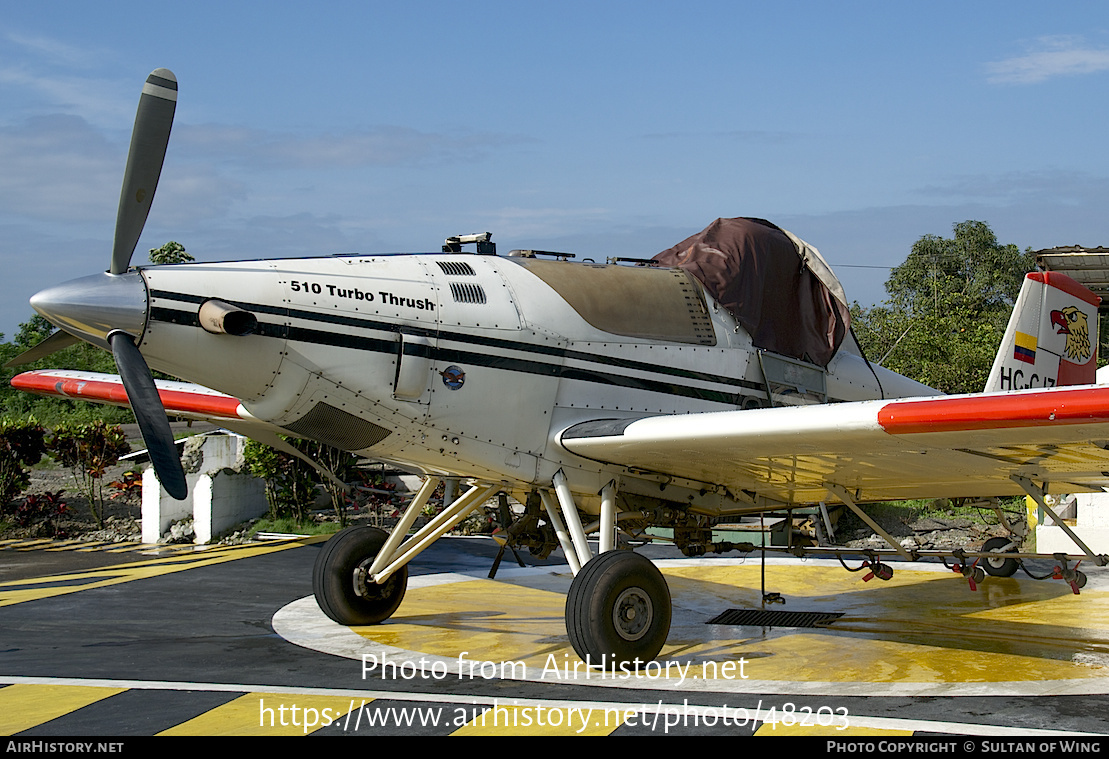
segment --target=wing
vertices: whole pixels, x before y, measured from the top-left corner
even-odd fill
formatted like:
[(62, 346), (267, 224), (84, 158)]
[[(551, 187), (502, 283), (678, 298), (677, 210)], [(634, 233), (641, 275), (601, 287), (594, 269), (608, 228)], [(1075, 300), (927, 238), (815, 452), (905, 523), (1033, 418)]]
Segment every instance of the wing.
[[(155, 385), (164, 408), (169, 416), (210, 422), (220, 427), (267, 445), (303, 460), (325, 476), (340, 485), (345, 486), (334, 474), (280, 437), (291, 433), (281, 428), (253, 417), (235, 397), (196, 384), (174, 381), (156, 380)], [(43, 370), (22, 373), (11, 380), (11, 385), (16, 389), (40, 395), (69, 398), (125, 407), (130, 404), (120, 376), (102, 373), (61, 370)]]
[(1014, 495), (1026, 492), (1011, 478), (1020, 477), (1047, 484), (1054, 493), (1099, 490), (1109, 482), (1109, 387), (1086, 386), (1051, 390), (761, 409), (643, 418), (636, 420), (600, 420), (577, 424), (561, 432), (560, 443), (570, 452), (591, 459), (720, 486), (786, 503), (811, 503), (826, 499), (829, 484), (843, 486), (860, 501)]
[[(21, 373), (10, 381), (13, 388), (40, 395), (76, 399), (125, 407), (130, 404), (120, 376), (111, 374), (62, 370), (44, 370)], [(221, 425), (226, 422), (250, 422), (270, 427), (250, 417), (237, 398), (191, 383), (157, 380), (155, 385), (162, 403), (169, 415), (189, 419), (210, 421)]]

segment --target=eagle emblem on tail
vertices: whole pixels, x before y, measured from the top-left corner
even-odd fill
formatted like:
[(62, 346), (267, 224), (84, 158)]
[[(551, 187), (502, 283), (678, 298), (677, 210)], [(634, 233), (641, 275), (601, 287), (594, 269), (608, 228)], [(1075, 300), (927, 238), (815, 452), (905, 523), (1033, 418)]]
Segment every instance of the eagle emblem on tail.
[(1088, 361), (1091, 355), (1091, 348), (1087, 315), (1077, 307), (1071, 306), (1065, 308), (1051, 311), (1050, 316), (1051, 324), (1057, 328), (1056, 334), (1066, 334), (1065, 347), (1065, 353), (1067, 358), (1077, 363), (1084, 363)]

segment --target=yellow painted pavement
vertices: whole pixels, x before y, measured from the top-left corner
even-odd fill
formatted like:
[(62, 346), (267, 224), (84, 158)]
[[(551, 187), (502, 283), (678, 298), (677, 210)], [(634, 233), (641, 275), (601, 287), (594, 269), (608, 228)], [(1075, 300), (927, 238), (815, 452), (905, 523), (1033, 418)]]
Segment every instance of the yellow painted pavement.
[[(840, 611), (846, 615), (824, 629), (764, 628), (675, 624), (658, 661), (676, 664), (661, 677), (680, 678), (676, 665), (692, 663), (686, 678), (720, 677), (722, 665), (732, 662), (732, 680), (742, 659), (744, 679), (793, 682), (986, 683), (1006, 681), (1076, 680), (1107, 677), (1109, 668), (1074, 662), (1075, 653), (1109, 653), (1109, 598), (1104, 591), (1086, 591), (1076, 597), (1064, 583), (990, 578), (974, 593), (960, 577), (945, 573), (899, 570), (890, 582), (863, 582), (860, 576), (827, 565), (768, 566), (769, 585), (787, 598), (789, 611)], [(476, 579), (409, 590), (398, 612), (384, 625), (352, 629), (372, 641), (410, 651), (473, 662), (468, 677), (537, 676), (556, 682), (561, 672), (581, 675), (586, 671), (565, 637), (563, 593), (526, 586), (527, 580), (499, 581)], [(677, 609), (687, 602), (715, 609), (759, 607), (760, 566), (752, 565), (663, 567)]]
[(138, 580), (167, 575), (173, 573), (286, 550), (310, 543), (326, 540), (328, 536), (315, 536), (308, 538), (197, 550), (193, 552), (118, 564), (106, 567), (0, 583), (0, 607)]
[(11, 735), (65, 715), (96, 702), (127, 690), (122, 688), (56, 685), (13, 684), (0, 689), (0, 735)]
[(311, 696), (299, 696), (286, 693), (270, 693), (256, 692), (243, 695), (223, 705), (160, 733), (166, 736), (286, 736), (307, 735), (341, 720), (352, 709), (360, 706), (365, 702), (341, 697)]

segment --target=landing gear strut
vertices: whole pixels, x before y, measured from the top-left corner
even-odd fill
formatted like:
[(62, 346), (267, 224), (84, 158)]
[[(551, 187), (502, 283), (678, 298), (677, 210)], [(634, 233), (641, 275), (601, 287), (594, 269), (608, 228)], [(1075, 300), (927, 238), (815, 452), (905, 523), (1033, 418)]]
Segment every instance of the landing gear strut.
[(389, 536), (383, 531), (369, 526), (354, 526), (341, 531), (325, 543), (316, 560), (313, 571), (313, 592), (320, 607), (329, 618), (343, 625), (365, 625), (378, 624), (391, 616), (399, 606), (405, 594), (408, 574), (406, 565), (392, 573), (383, 584), (378, 584), (369, 579), (367, 571)]
[(665, 643), (670, 627), (672, 607), (670, 593), (661, 572), (644, 556), (628, 551), (616, 550), (600, 554), (588, 561), (574, 579), (568, 594), (565, 610), (565, 619), (568, 636), (573, 647), (581, 659), (591, 664), (604, 664), (606, 668), (637, 662), (644, 664), (657, 656)]

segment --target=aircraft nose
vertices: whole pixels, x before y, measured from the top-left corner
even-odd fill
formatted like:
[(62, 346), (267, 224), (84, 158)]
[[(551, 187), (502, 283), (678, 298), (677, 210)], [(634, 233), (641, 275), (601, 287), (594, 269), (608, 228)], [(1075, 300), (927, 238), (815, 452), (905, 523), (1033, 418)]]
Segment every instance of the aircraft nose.
[(31, 298), (31, 305), (39, 313), (62, 330), (105, 349), (112, 350), (106, 337), (111, 331), (121, 330), (139, 339), (143, 333), (147, 317), (148, 299), (145, 284), (139, 272), (132, 271), (114, 276), (106, 272), (73, 280), (41, 291)]

